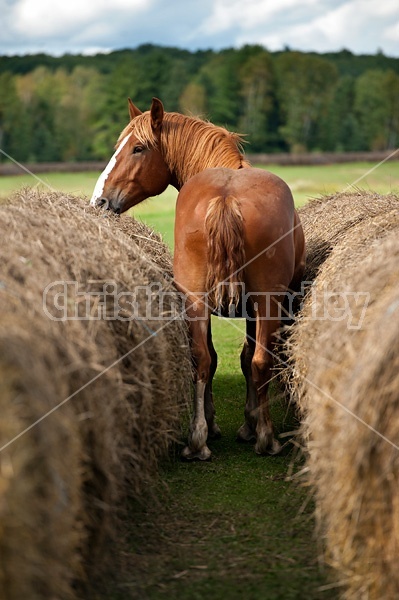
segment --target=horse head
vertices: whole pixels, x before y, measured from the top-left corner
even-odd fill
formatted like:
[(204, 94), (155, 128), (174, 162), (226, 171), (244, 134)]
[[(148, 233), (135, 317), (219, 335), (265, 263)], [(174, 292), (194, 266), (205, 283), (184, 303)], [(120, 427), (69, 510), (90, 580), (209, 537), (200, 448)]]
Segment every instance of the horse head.
[(115, 152), (105, 169), (100, 176), (95, 187), (90, 203), (92, 206), (101, 207), (119, 214), (124, 212), (149, 197), (158, 195), (164, 191), (171, 181), (172, 176), (163, 158), (159, 148), (159, 143), (164, 113), (162, 102), (158, 98), (153, 98), (150, 110), (148, 112), (151, 128), (151, 140), (140, 135), (140, 128), (136, 126), (146, 113), (142, 113), (129, 98), (129, 108), (130, 122), (120, 135), (116, 147)]

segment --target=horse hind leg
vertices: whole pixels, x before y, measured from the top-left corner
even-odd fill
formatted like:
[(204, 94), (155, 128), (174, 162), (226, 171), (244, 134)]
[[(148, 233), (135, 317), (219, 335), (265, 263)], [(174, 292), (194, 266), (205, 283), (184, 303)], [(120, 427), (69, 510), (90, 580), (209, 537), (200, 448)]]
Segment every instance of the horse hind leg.
[(251, 365), (255, 349), (255, 343), (256, 327), (255, 322), (246, 320), (246, 337), (241, 354), (241, 369), (246, 380), (246, 401), (244, 413), (245, 417), (245, 422), (239, 429), (237, 433), (237, 441), (244, 442), (256, 441), (257, 409), (257, 395), (256, 388), (253, 381)]
[(205, 389), (205, 416), (208, 427), (208, 439), (217, 439), (221, 437), (221, 432), (219, 427), (215, 421), (215, 410), (213, 397), (212, 384), (213, 378), (217, 368), (217, 354), (213, 345), (211, 330), (211, 324), (209, 321), (208, 328), (208, 334), (207, 338), (208, 348), (211, 358), (209, 379)]
[(182, 458), (186, 460), (199, 460), (203, 461), (208, 460), (211, 456), (211, 452), (206, 444), (208, 433), (208, 428), (205, 416), (204, 405), (204, 400), (206, 383), (204, 381), (198, 380), (195, 385), (194, 400), (194, 412), (189, 431), (188, 444), (182, 451)]
[(190, 328), (192, 352), (195, 367), (195, 376), (194, 407), (188, 439), (188, 445), (182, 450), (182, 458), (189, 460), (209, 460), (211, 453), (207, 445), (208, 427), (205, 411), (205, 397), (206, 387), (208, 383), (211, 365), (211, 357), (207, 343), (207, 333), (208, 323), (202, 320), (200, 321), (190, 321)]

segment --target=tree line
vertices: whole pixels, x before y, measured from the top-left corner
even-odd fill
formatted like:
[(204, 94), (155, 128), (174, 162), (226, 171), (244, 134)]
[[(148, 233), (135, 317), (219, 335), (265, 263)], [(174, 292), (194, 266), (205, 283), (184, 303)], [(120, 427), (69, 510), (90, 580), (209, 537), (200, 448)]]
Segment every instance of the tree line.
[(129, 95), (142, 110), (148, 109), (153, 96), (161, 97), (166, 110), (198, 115), (245, 135), (247, 152), (371, 151), (395, 148), (399, 142), (399, 59), (386, 57), (380, 52), (372, 56), (357, 56), (346, 50), (329, 54), (303, 53), (289, 50), (271, 53), (261, 46), (248, 45), (238, 49), (213, 50), (195, 52), (152, 45), (144, 45), (137, 48), (92, 56), (70, 55), (59, 57), (44, 55), (0, 57), (0, 149), (18, 161), (38, 162), (55, 161), (75, 161), (108, 158), (121, 130), (127, 122), (127, 99)]

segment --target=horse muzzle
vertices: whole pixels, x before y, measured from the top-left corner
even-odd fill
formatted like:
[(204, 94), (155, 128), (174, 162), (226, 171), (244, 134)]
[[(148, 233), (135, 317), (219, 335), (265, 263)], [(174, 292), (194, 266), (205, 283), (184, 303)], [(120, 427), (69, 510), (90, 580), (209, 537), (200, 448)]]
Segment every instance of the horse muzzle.
[(95, 201), (95, 207), (98, 208), (102, 208), (105, 210), (109, 210), (109, 200), (103, 197), (99, 198)]
[(120, 206), (116, 205), (116, 206), (110, 201), (107, 198), (103, 197), (99, 197), (95, 202), (95, 206), (96, 208), (100, 208), (104, 210), (109, 210), (115, 213), (116, 214), (120, 214), (121, 212)]

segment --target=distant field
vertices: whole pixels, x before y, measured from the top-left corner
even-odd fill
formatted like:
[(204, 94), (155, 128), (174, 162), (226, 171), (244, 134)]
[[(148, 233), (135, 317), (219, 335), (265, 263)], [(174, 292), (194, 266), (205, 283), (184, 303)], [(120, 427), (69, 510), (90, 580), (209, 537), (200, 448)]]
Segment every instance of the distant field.
[[(373, 163), (353, 163), (334, 165), (312, 166), (286, 166), (270, 165), (269, 170), (280, 176), (290, 185), (297, 205), (302, 205), (310, 198), (343, 190), (353, 185), (363, 189), (369, 189), (382, 193), (395, 192), (399, 193), (399, 161), (390, 161), (378, 166)], [(28, 175), (0, 177), (0, 198), (8, 195), (15, 190), (22, 187), (39, 185), (75, 194), (81, 196), (90, 196), (99, 173), (93, 172), (83, 173), (57, 173), (41, 174), (38, 179)], [(168, 243), (173, 246), (173, 232), (174, 210), (177, 193), (174, 188), (168, 188), (161, 196), (148, 200), (135, 208), (132, 212), (136, 217), (142, 219), (154, 228), (161, 232)]]

